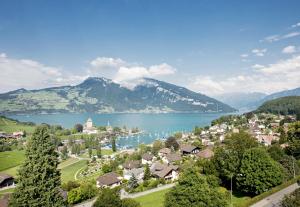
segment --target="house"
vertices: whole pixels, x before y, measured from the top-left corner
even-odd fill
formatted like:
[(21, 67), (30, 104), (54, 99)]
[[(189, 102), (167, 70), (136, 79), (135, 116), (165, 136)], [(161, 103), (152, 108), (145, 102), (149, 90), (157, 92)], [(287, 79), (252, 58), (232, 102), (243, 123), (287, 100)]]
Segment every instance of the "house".
[(180, 150), (183, 155), (186, 155), (195, 154), (199, 152), (199, 148), (195, 146), (188, 144), (184, 144), (180, 145)]
[(181, 161), (182, 159), (181, 155), (177, 153), (171, 153), (169, 154), (168, 154), (164, 157), (162, 158), (163, 162), (169, 164), (177, 161)]
[(0, 188), (2, 188), (14, 185), (15, 183), (14, 184), (14, 179), (13, 177), (9, 175), (4, 173), (0, 173)]
[(98, 132), (98, 131), (93, 125), (92, 119), (90, 118), (88, 118), (88, 119), (84, 125), (83, 128), (83, 133), (88, 134), (97, 134)]
[(151, 173), (154, 177), (163, 179), (167, 180), (171, 180), (173, 181), (177, 179), (178, 179), (178, 166), (172, 165), (160, 164), (162, 163), (157, 162), (153, 164), (150, 169)]
[(279, 127), (281, 125), (277, 122), (273, 122), (271, 123), (270, 124), (271, 128), (275, 129)]
[(116, 173), (114, 172), (109, 172), (111, 173), (107, 173), (97, 178), (96, 182), (96, 186), (99, 188), (102, 187), (106, 187), (113, 188), (120, 185), (121, 183), (121, 181), (122, 177)]
[(214, 156), (214, 152), (209, 148), (207, 148), (201, 151), (196, 154), (197, 156), (197, 157), (205, 159), (210, 159)]
[(141, 166), (141, 164), (139, 160), (132, 160), (125, 162), (123, 165), (124, 169), (126, 170), (130, 170), (138, 168), (142, 167)]
[(128, 170), (124, 170), (123, 177), (125, 178), (123, 179), (130, 180), (130, 179), (133, 175), (136, 179), (137, 177), (138, 182), (142, 182), (143, 181), (144, 173), (144, 168), (133, 168), (135, 169)]
[(171, 153), (171, 149), (167, 148), (163, 148), (161, 149), (160, 149), (158, 153), (159, 157), (163, 158), (165, 155), (166, 157), (166, 155)]
[(149, 164), (147, 165), (151, 165), (154, 159), (154, 156), (153, 155), (149, 153), (146, 153), (142, 155), (142, 164), (144, 165)]
[(279, 139), (279, 137), (272, 135), (259, 135), (256, 137), (258, 141), (259, 142), (267, 146), (271, 145), (272, 143), (272, 141), (278, 141)]

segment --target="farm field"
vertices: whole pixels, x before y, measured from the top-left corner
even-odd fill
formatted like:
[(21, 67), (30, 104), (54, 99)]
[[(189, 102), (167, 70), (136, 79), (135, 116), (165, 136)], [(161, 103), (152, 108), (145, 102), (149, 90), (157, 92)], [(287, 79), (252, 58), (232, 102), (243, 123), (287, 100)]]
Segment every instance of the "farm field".
[(24, 161), (24, 157), (25, 151), (21, 151), (13, 150), (15, 151), (10, 151), (0, 152), (0, 171), (2, 171), (15, 167), (19, 165)]

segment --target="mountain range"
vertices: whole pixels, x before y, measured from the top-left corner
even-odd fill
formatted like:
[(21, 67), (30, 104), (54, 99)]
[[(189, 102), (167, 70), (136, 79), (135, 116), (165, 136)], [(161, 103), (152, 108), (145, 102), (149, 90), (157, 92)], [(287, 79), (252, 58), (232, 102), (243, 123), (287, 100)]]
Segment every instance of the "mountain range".
[(236, 111), (234, 108), (215, 99), (202, 94), (191, 91), (185, 88), (161, 81), (153, 79), (145, 78), (141, 79), (137, 85), (132, 89), (125, 87), (106, 78), (90, 77), (80, 84), (73, 86), (65, 86), (33, 90), (20, 89), (6, 93), (0, 94), (0, 113), (5, 114), (50, 113), (81, 113), (85, 112), (104, 113), (108, 113), (153, 112), (232, 112)]
[(240, 110), (241, 111), (249, 111), (257, 109), (260, 106), (267, 101), (273, 100), (278, 98), (290, 96), (300, 96), (300, 87), (298, 88), (293, 89), (289, 90), (286, 90), (274, 93), (268, 95), (263, 93), (256, 92), (250, 93), (242, 93), (244, 92), (238, 93), (228, 93), (217, 96), (215, 98), (231, 106)]

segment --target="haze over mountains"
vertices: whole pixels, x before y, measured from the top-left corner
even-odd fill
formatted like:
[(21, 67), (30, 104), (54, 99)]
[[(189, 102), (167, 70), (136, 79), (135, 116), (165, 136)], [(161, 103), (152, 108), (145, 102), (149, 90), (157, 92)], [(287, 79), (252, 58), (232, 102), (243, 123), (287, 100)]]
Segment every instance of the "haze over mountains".
[(154, 79), (146, 78), (140, 79), (138, 85), (131, 89), (122, 86), (109, 79), (104, 78), (90, 77), (80, 84), (75, 86), (66, 86), (42, 89), (38, 90), (31, 90), (21, 89), (2, 94), (0, 94), (0, 113), (54, 113), (73, 112), (77, 113), (82, 112), (108, 113), (115, 112), (235, 112), (234, 108), (217, 100), (202, 94), (191, 91), (185, 88)]
[(254, 110), (267, 101), (276, 99), (277, 98), (289, 96), (300, 96), (300, 87), (294, 89), (282, 91), (267, 95), (267, 94), (257, 92), (249, 93), (242, 93), (244, 92), (236, 93), (228, 93), (217, 96), (215, 98), (241, 111), (247, 111)]

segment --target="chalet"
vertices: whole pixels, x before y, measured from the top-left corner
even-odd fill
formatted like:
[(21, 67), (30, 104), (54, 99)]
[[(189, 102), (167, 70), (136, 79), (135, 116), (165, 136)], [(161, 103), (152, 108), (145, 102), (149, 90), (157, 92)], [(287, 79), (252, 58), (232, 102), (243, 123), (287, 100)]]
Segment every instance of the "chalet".
[(123, 165), (124, 169), (126, 170), (130, 170), (138, 168), (142, 167), (141, 166), (141, 164), (139, 160), (132, 160), (125, 162)]
[(144, 169), (142, 168), (133, 168), (135, 169), (128, 170), (124, 170), (123, 175), (124, 179), (129, 180), (130, 180), (130, 179), (133, 175), (136, 179), (137, 177), (138, 182), (142, 182), (143, 181), (144, 173)]
[(166, 155), (171, 153), (171, 149), (167, 148), (163, 148), (161, 149), (160, 149), (158, 153), (159, 157), (163, 158), (165, 155), (166, 157)]
[(163, 179), (167, 180), (171, 180), (173, 181), (177, 179), (178, 179), (178, 166), (172, 165), (160, 164), (162, 163), (157, 162), (153, 164), (150, 169), (151, 173), (154, 177)]
[(146, 153), (142, 155), (142, 164), (145, 165), (146, 164), (151, 165), (154, 159), (154, 156), (153, 155), (149, 153)]
[(181, 155), (177, 153), (171, 153), (169, 154), (168, 154), (164, 157), (162, 158), (163, 162), (169, 164), (177, 161), (181, 161), (182, 159)]
[(279, 137), (278, 136), (270, 135), (259, 135), (256, 137), (258, 141), (259, 142), (267, 146), (271, 145), (273, 141), (278, 141), (279, 139)]
[(195, 154), (199, 152), (199, 148), (195, 146), (188, 144), (184, 144), (180, 145), (180, 150), (183, 155), (188, 155)]
[(197, 153), (196, 156), (200, 158), (206, 159), (210, 159), (214, 156), (214, 152), (209, 148), (207, 148)]
[(96, 182), (96, 186), (99, 188), (102, 187), (106, 187), (113, 188), (120, 185), (121, 183), (121, 181), (122, 177), (116, 173), (114, 172), (109, 172), (111, 173), (107, 173), (97, 178)]
[(14, 185), (15, 184), (14, 182), (14, 178), (11, 176), (7, 174), (1, 173), (0, 174), (0, 188), (2, 188)]

